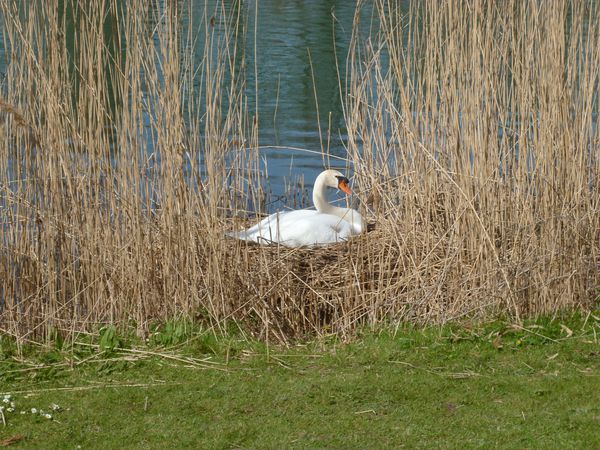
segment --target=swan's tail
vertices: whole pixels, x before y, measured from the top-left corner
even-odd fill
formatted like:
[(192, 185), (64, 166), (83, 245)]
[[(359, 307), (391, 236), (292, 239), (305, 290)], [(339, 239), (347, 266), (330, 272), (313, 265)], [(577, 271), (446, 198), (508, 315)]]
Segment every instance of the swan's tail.
[(225, 232), (225, 236), (232, 238), (249, 242), (253, 242), (262, 245), (271, 245), (277, 243), (272, 240), (253, 232), (251, 232), (248, 230)]
[(241, 240), (251, 240), (247, 235), (246, 231), (244, 230), (238, 232), (234, 231), (229, 232), (225, 232), (225, 236), (236, 239)]
[(261, 238), (254, 233), (252, 233), (247, 230), (240, 230), (242, 231), (237, 231), (225, 232), (225, 236), (236, 239), (245, 241), (252, 242), (260, 243)]

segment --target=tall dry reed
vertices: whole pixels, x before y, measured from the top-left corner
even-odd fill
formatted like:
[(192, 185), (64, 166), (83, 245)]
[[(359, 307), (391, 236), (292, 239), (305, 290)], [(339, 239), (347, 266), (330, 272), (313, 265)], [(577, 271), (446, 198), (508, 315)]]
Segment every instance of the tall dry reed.
[(600, 10), (592, 3), (561, 1), (550, 9), (541, 2), (415, 2), (404, 15), (396, 2), (374, 1), (379, 24), (365, 35), (363, 1), (358, 4), (351, 46), (345, 62), (348, 76), (341, 83), (348, 137), (348, 161), (353, 164), (362, 207), (377, 229), (348, 243), (317, 250), (257, 247), (223, 238), (223, 231), (235, 226), (229, 218), (248, 206), (260, 211), (262, 178), (258, 169), (258, 113), (245, 95), (246, 63), (247, 23), (243, 4), (207, 6), (201, 23), (185, 23), (187, 2), (168, 2), (164, 10), (155, 2), (82, 2), (78, 0), (35, 2), (24, 12), (15, 1), (0, 0), (9, 64), (3, 93), (0, 174), (2, 238), (0, 252), (0, 331), (22, 341), (48, 339), (58, 333), (74, 338), (109, 323), (146, 333), (153, 322), (176, 318), (197, 319), (219, 332), (233, 326), (276, 341), (333, 332), (346, 336), (360, 326), (407, 321), (436, 323), (467, 318), (514, 317), (594, 306), (599, 282), (599, 140), (596, 121), (600, 67)]

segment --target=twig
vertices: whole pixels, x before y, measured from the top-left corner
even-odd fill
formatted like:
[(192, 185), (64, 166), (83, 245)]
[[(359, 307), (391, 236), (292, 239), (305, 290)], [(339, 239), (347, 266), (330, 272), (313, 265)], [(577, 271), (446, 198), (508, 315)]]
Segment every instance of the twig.
[(462, 372), (438, 372), (422, 367), (416, 366), (410, 363), (402, 361), (389, 361), (396, 364), (405, 365), (417, 370), (421, 370), (441, 377), (460, 378), (465, 378), (481, 376), (481, 374), (474, 372), (470, 371)]
[(24, 439), (24, 436), (19, 434), (3, 440), (1, 441), (0, 442), (0, 446), (5, 447), (6, 447), (13, 444), (18, 442), (23, 439)]
[[(69, 392), (76, 391), (83, 391), (99, 389), (118, 388), (143, 388), (159, 386), (171, 386), (184, 384), (180, 382), (174, 382), (170, 383), (164, 382), (159, 383), (145, 383), (123, 384), (108, 384), (88, 386), (79, 386), (67, 387), (49, 388), (15, 391), (9, 392), (12, 394), (35, 394), (45, 392), (52, 392), (65, 391)], [(0, 392), (0, 396), (6, 393)]]

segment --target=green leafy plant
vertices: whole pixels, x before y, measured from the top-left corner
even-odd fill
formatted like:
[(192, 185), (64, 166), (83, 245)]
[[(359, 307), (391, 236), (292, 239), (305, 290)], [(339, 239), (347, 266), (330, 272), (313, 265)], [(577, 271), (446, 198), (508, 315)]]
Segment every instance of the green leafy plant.
[(192, 331), (192, 326), (190, 322), (183, 320), (180, 321), (172, 320), (165, 323), (164, 325), (155, 327), (155, 328), (149, 339), (150, 343), (156, 345), (167, 346), (176, 345), (181, 343), (188, 339)]
[(118, 348), (122, 347), (122, 342), (118, 335), (115, 325), (110, 325), (101, 328), (99, 335), (99, 346), (101, 350), (107, 352), (111, 352)]

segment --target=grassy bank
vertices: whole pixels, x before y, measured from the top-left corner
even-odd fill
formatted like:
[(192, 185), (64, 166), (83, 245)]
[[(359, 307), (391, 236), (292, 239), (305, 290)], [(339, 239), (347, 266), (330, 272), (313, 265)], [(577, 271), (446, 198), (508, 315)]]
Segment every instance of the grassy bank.
[[(364, 334), (352, 343), (343, 344), (331, 338), (285, 349), (231, 337), (216, 339), (203, 333), (190, 333), (178, 348), (155, 346), (132, 347), (101, 352), (83, 346), (63, 351), (37, 351), (16, 359), (4, 345), (0, 391), (11, 391), (17, 412), (5, 414), (7, 426), (0, 425), (0, 441), (19, 439), (19, 448), (116, 448), (126, 442), (130, 448), (188, 447), (199, 448), (485, 448), (594, 448), (600, 446), (598, 388), (600, 369), (600, 319), (592, 315), (586, 318), (542, 320), (519, 327), (497, 322), (480, 327), (436, 327), (421, 331), (401, 330)], [(52, 420), (30, 412), (33, 407), (53, 414)], [(60, 405), (60, 411), (51, 411), (50, 404)]]
[[(148, 336), (153, 324), (177, 316), (210, 325), (225, 335), (238, 328), (264, 341), (283, 342), (335, 333), (347, 338), (362, 327), (405, 322), (423, 324), (510, 317), (517, 323), (524, 317), (596, 308), (600, 281), (600, 148), (597, 122), (600, 67), (600, 7), (594, 2), (559, 1), (550, 9), (540, 2), (413, 2), (409, 12), (400, 11), (398, 2), (358, 2), (348, 55), (336, 55), (347, 76), (339, 80), (346, 130), (329, 130), (332, 136), (342, 135), (346, 151), (341, 163), (352, 176), (361, 211), (377, 228), (347, 244), (317, 250), (258, 248), (224, 238), (224, 232), (240, 226), (233, 218), (265, 210), (265, 179), (259, 170), (261, 117), (246, 89), (246, 79), (261, 68), (248, 66), (249, 43), (245, 3), (214, 2), (196, 24), (185, 12), (188, 2), (58, 2), (36, 2), (25, 11), (15, 1), (0, 0), (7, 65), (0, 106), (3, 112), (0, 152), (0, 332), (24, 343), (62, 338), (71, 341), (106, 324), (124, 330), (133, 325), (140, 336)], [(374, 26), (359, 26), (367, 16)]]

